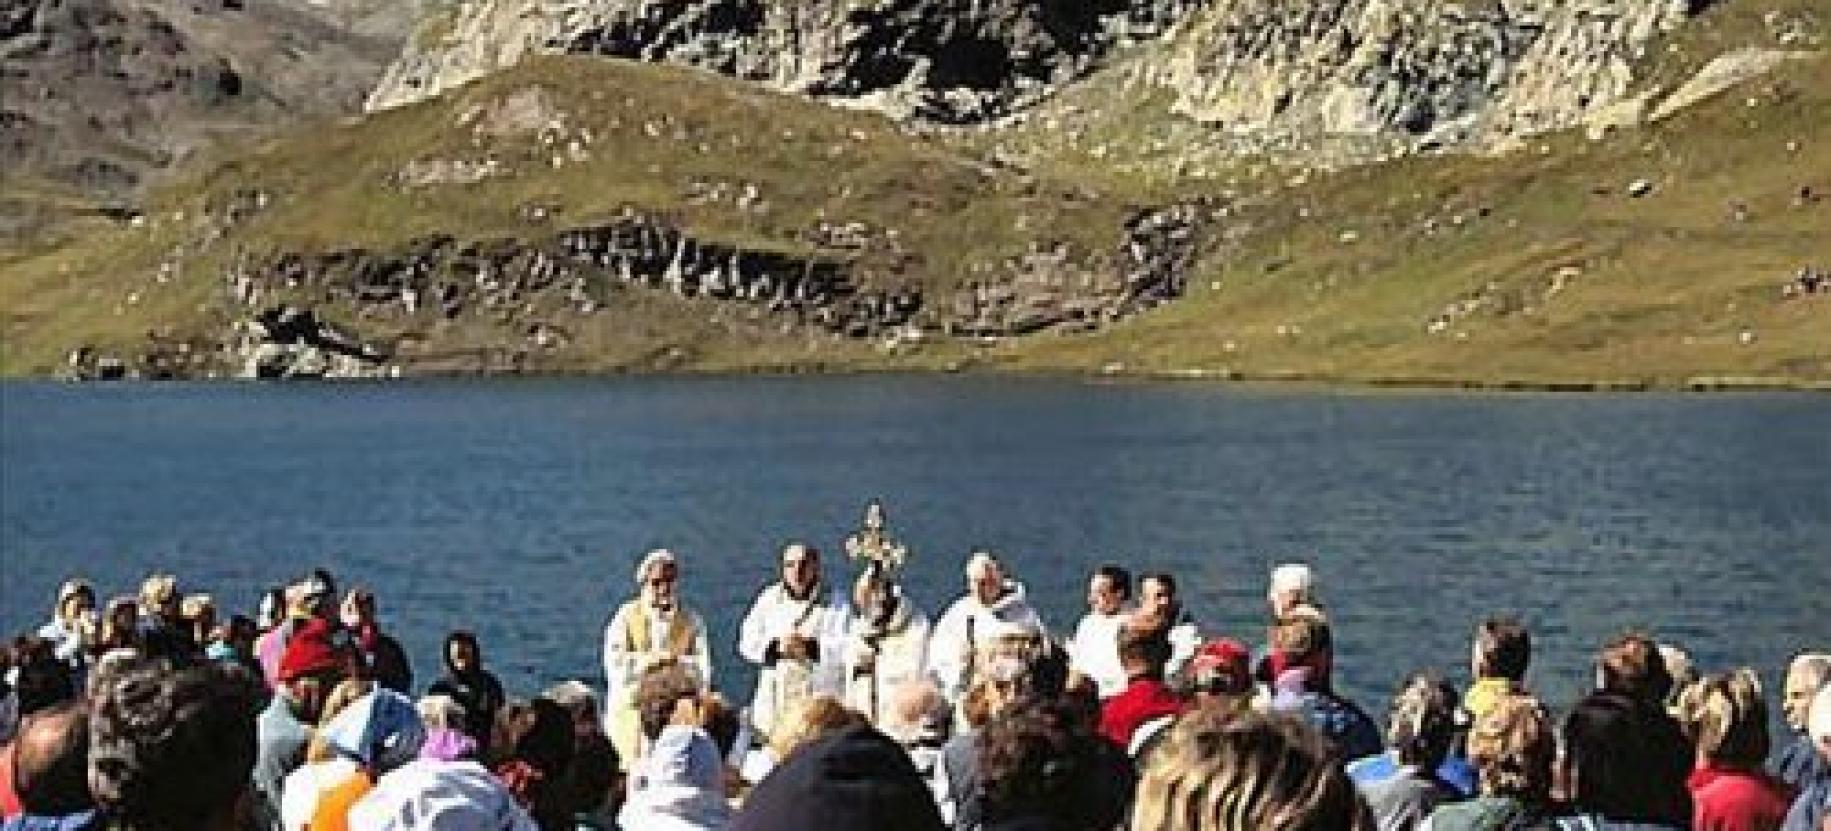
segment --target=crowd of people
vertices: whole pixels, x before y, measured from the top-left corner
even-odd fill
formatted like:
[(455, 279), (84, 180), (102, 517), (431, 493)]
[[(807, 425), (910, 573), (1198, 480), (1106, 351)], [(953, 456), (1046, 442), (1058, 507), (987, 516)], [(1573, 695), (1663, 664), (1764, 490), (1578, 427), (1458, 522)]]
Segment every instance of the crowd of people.
[[(735, 633), (711, 633), (681, 592), (683, 561), (667, 551), (651, 551), (635, 565), (633, 591), (603, 627), (603, 686), (572, 680), (528, 697), (511, 694), (489, 669), (483, 644), (467, 630), (446, 637), (439, 676), (420, 687), (406, 653), (381, 623), (374, 594), (319, 570), (264, 595), (253, 615), (228, 614), (166, 574), (104, 604), (91, 584), (72, 578), (57, 591), (49, 621), (0, 652), (0, 809), (5, 831), (342, 831), (774, 830), (1130, 831), (1660, 829), (1831, 831), (1831, 654), (1803, 653), (1789, 665), (1780, 699), (1788, 735), (1770, 736), (1768, 694), (1752, 669), (1697, 673), (1673, 646), (1630, 631), (1599, 645), (1594, 689), (1556, 712), (1529, 689), (1532, 635), (1518, 618), (1497, 615), (1473, 626), (1466, 691), (1426, 668), (1403, 680), (1378, 723), (1333, 685), (1335, 629), (1311, 567), (1293, 562), (1269, 573), (1263, 641), (1218, 636), (1183, 608), (1174, 576), (1101, 565), (1087, 577), (1087, 613), (1074, 627), (1052, 632), (1000, 557), (976, 551), (964, 563), (965, 592), (932, 621), (903, 591), (896, 548), (850, 545), (855, 575), (832, 582), (816, 548), (792, 543)], [(740, 705), (719, 695), (716, 679), (731, 671), (755, 677), (755, 696)], [(744, 669), (714, 667), (709, 642), (733, 634)]]

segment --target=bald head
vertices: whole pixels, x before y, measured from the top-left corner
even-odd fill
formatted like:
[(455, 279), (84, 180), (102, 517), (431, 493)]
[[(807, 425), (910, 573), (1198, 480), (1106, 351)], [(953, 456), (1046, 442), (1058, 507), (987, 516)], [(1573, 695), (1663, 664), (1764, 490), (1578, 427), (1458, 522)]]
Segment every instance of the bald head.
[(80, 702), (66, 702), (38, 712), (25, 720), (16, 739), (15, 751), (14, 788), (27, 813), (43, 816), (62, 816), (85, 811), (94, 806), (87, 783), (88, 739), (87, 712)]

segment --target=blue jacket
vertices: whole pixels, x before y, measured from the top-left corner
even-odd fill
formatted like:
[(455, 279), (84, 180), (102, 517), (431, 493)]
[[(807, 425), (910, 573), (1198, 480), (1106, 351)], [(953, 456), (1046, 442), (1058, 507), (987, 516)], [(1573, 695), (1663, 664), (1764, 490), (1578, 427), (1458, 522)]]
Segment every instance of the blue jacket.
[(1803, 733), (1799, 733), (1778, 753), (1769, 770), (1776, 778), (1797, 789), (1804, 791), (1816, 783), (1831, 779), (1831, 771), (1809, 737)]
[(1280, 693), (1273, 701), (1273, 710), (1300, 715), (1333, 743), (1343, 764), (1382, 752), (1383, 743), (1377, 726), (1367, 714), (1351, 702), (1327, 692), (1311, 690), (1300, 694)]
[(1831, 781), (1822, 779), (1810, 786), (1797, 797), (1788, 813), (1782, 826), (1782, 831), (1819, 831), (1825, 818), (1831, 813)]
[[(1447, 757), (1435, 772), (1438, 779), (1456, 790), (1464, 798), (1476, 796), (1478, 773), (1468, 759), (1460, 755), (1452, 754)], [(1368, 786), (1389, 778), (1398, 772), (1398, 764), (1390, 751), (1363, 758), (1347, 766), (1346, 773), (1357, 786)]]

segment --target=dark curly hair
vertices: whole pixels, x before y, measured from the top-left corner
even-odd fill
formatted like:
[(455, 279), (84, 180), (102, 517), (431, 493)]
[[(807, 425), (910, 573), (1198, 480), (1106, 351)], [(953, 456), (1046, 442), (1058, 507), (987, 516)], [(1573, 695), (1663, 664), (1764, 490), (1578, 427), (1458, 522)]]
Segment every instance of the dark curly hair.
[(179, 668), (162, 661), (144, 661), (123, 669), (97, 691), (91, 705), (89, 782), (95, 798), (116, 826), (133, 831), (187, 831), (224, 824), (248, 787), (256, 755), (256, 718), (260, 704), (259, 685), (247, 671), (235, 665), (208, 663)]
[(1028, 700), (988, 723), (978, 742), (979, 788), (985, 822), (991, 823), (1019, 819), (1044, 819), (1054, 829), (1109, 829), (1122, 824), (1134, 774), (1127, 759), (1086, 728), (1069, 706)]

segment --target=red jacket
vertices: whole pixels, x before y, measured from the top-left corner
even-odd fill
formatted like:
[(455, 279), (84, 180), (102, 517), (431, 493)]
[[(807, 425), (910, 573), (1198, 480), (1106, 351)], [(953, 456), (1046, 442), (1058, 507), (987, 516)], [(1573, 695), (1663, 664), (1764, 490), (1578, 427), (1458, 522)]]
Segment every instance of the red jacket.
[(14, 762), (16, 741), (0, 747), (0, 819), (10, 818), (23, 812), (23, 808), (18, 797), (14, 783)]
[(1099, 732), (1123, 750), (1128, 750), (1134, 733), (1142, 725), (1157, 718), (1180, 714), (1185, 708), (1185, 703), (1171, 692), (1161, 680), (1150, 678), (1136, 678), (1119, 694), (1107, 700), (1102, 707)]
[(1792, 789), (1759, 770), (1748, 771), (1701, 765), (1692, 772), (1686, 782), (1694, 803), (1694, 831), (1776, 831), (1781, 828), (1794, 796)]

